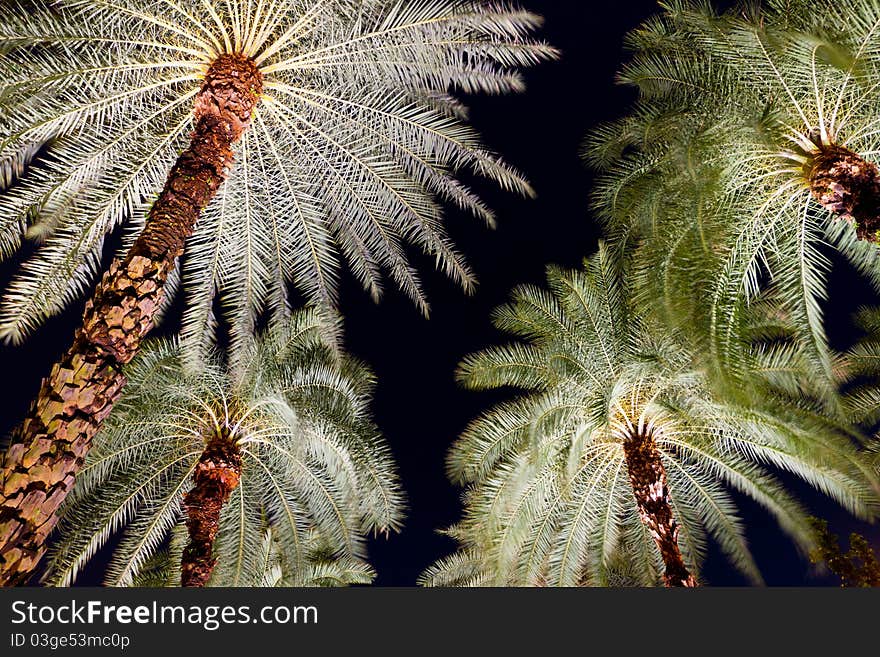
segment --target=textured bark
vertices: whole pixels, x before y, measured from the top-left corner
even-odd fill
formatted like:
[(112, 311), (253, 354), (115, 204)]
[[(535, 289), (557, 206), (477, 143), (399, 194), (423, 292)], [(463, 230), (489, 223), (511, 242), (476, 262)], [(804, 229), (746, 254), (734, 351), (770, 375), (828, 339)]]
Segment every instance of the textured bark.
[(813, 196), (822, 206), (842, 219), (856, 224), (858, 239), (880, 244), (880, 170), (877, 165), (844, 147), (835, 145), (820, 145), (810, 158), (805, 171)]
[(56, 512), (69, 491), (90, 447), (91, 440), (110, 411), (125, 383), (122, 368), (137, 352), (144, 337), (151, 330), (155, 313), (161, 303), (165, 281), (193, 230), (199, 215), (216, 193), (233, 161), (232, 147), (246, 129), (262, 89), (262, 75), (251, 61), (233, 54), (219, 57), (208, 71), (194, 107), (195, 127), (189, 147), (180, 155), (148, 217), (143, 231), (124, 258), (115, 260), (85, 307), (82, 325), (75, 334), (72, 346), (44, 379), (36, 401), (14, 436), (0, 471), (0, 586), (26, 584), (45, 551), (45, 540), (57, 521)]
[(189, 542), (184, 551), (181, 569), (181, 584), (185, 587), (202, 587), (208, 582), (217, 560), (213, 556), (213, 544), (219, 529), (220, 512), (239, 483), (241, 474), (241, 455), (237, 446), (225, 435), (217, 435), (207, 445), (199, 461), (193, 476), (194, 486), (183, 499), (186, 510)]
[(672, 510), (665, 469), (662, 463), (661, 457), (651, 432), (646, 430), (632, 435), (624, 442), (624, 449), (629, 478), (642, 522), (646, 526), (659, 549), (665, 566), (664, 580), (667, 587), (696, 587), (697, 583), (686, 567), (678, 544), (679, 527)]

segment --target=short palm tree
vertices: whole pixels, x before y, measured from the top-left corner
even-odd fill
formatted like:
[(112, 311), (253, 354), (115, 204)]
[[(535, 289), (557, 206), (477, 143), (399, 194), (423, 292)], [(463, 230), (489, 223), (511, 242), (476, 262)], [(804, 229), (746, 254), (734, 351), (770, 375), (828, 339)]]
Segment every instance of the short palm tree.
[(69, 584), (100, 547), (121, 533), (107, 572), (107, 584), (135, 584), (147, 563), (163, 554), (175, 567), (177, 580), (187, 587), (211, 584), (256, 585), (272, 570), (280, 581), (301, 584), (337, 573), (340, 582), (369, 580), (371, 571), (363, 561), (365, 536), (370, 532), (388, 533), (399, 528), (404, 503), (392, 460), (368, 413), (373, 378), (363, 365), (336, 352), (334, 326), (314, 311), (299, 311), (252, 342), (235, 365), (224, 365), (217, 353), (198, 370), (187, 369), (179, 341), (159, 340), (148, 346), (125, 370), (130, 381), (116, 408), (96, 438), (74, 490), (63, 507), (60, 540), (53, 549), (48, 578), (55, 583)]
[(852, 433), (823, 418), (816, 403), (796, 383), (803, 351), (792, 341), (762, 339), (772, 324), (755, 311), (751, 347), (740, 354), (752, 372), (753, 384), (738, 395), (719, 397), (685, 334), (668, 330), (632, 304), (633, 291), (608, 248), (602, 247), (581, 272), (549, 269), (547, 289), (525, 285), (514, 292), (512, 302), (495, 311), (495, 326), (522, 339), (506, 346), (490, 348), (463, 361), (459, 379), (472, 390), (516, 388), (525, 392), (485, 413), (468, 428), (451, 452), (448, 463), (452, 479), (468, 486), (464, 520), (450, 531), (461, 542), (461, 551), (425, 572), (422, 582), (431, 585), (600, 585), (619, 584), (696, 586), (708, 536), (714, 539), (733, 564), (752, 581), (760, 581), (731, 491), (747, 496), (765, 508), (800, 547), (809, 547), (812, 533), (807, 514), (779, 482), (778, 473), (794, 475), (862, 517), (872, 517), (880, 500), (876, 476), (860, 455)]
[[(220, 295), (234, 345), (246, 339), (259, 313), (284, 313), (289, 282), (311, 299), (332, 305), (342, 259), (375, 298), (379, 296), (383, 269), (425, 310), (418, 278), (404, 255), (408, 242), (435, 256), (439, 266), (467, 289), (473, 276), (442, 230), (440, 202), (449, 202), (492, 222), (491, 211), (453, 175), (466, 168), (520, 194), (532, 193), (522, 177), (485, 148), (461, 120), (465, 112), (454, 91), (503, 93), (523, 86), (517, 69), (554, 56), (554, 50), (528, 37), (540, 19), (526, 12), (477, 0), (192, 0), (36, 0), (4, 6), (0, 26), (0, 256), (10, 256), (27, 237), (41, 246), (12, 283), (0, 307), (0, 334), (17, 340), (85, 290), (97, 272), (105, 236), (125, 224), (124, 247), (92, 295), (71, 348), (53, 368), (4, 459), (0, 495), (0, 585), (25, 581), (40, 559), (58, 507), (69, 491), (95, 434), (125, 384), (121, 366), (131, 360), (180, 278), (186, 300), (182, 344), (189, 355), (205, 354), (214, 328), (214, 297)], [(175, 272), (186, 244), (182, 278)]]
[(795, 321), (811, 348), (814, 373), (831, 390), (834, 381), (833, 360), (824, 331), (822, 305), (827, 295), (828, 244), (832, 245), (880, 288), (880, 263), (875, 243), (880, 220), (880, 171), (874, 161), (880, 150), (880, 51), (874, 46), (880, 26), (880, 5), (870, 0), (844, 0), (840, 2), (774, 1), (717, 15), (707, 3), (675, 0), (664, 4), (665, 12), (629, 36), (634, 58), (622, 71), (621, 80), (640, 89), (639, 103), (630, 116), (600, 131), (590, 149), (593, 162), (607, 171), (597, 204), (617, 233), (646, 235), (645, 270), (654, 272), (655, 297), (683, 301), (693, 280), (713, 281), (696, 295), (699, 304), (683, 317), (709, 329), (711, 347), (724, 369), (735, 369), (736, 345), (731, 344), (741, 308), (773, 283), (783, 311)]

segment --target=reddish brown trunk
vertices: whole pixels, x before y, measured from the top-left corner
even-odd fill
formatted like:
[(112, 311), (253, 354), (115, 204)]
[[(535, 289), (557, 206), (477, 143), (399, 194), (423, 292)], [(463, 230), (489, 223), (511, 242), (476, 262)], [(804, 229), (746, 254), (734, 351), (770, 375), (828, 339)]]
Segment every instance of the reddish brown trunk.
[(660, 551), (665, 567), (664, 580), (667, 587), (696, 587), (697, 583), (686, 567), (678, 544), (679, 527), (672, 510), (665, 469), (651, 431), (645, 431), (631, 436), (624, 444), (625, 457), (630, 481), (642, 522), (646, 526)]
[(45, 551), (45, 540), (57, 521), (56, 511), (70, 490), (94, 436), (111, 409), (125, 382), (121, 368), (137, 353), (141, 342), (152, 327), (154, 315), (161, 301), (166, 278), (180, 256), (200, 214), (214, 196), (233, 161), (232, 146), (246, 129), (262, 88), (262, 75), (251, 61), (239, 56), (223, 55), (210, 67), (194, 107), (195, 127), (189, 147), (178, 158), (157, 201), (153, 204), (142, 233), (123, 259), (114, 261), (86, 306), (82, 326), (75, 333), (73, 345), (44, 380), (35, 403), (15, 436), (2, 464), (0, 487), (0, 586), (26, 584)]
[(207, 445), (193, 474), (194, 486), (183, 499), (187, 514), (187, 523), (189, 542), (184, 551), (181, 569), (181, 584), (185, 587), (202, 587), (208, 582), (217, 560), (213, 556), (213, 544), (218, 531), (221, 511), (232, 492), (239, 484), (241, 473), (241, 454), (236, 445), (225, 435), (217, 435)]
[(805, 171), (814, 198), (825, 208), (842, 219), (855, 223), (858, 239), (876, 243), (880, 242), (880, 169), (873, 163), (844, 147), (835, 145), (821, 145), (812, 155)]

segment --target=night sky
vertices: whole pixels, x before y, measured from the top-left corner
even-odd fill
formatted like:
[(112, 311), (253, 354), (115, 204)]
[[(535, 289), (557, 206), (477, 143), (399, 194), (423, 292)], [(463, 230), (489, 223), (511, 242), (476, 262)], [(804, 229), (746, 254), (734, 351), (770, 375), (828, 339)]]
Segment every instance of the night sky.
[[(591, 177), (578, 156), (583, 138), (595, 124), (623, 115), (633, 98), (632, 90), (615, 86), (614, 76), (625, 56), (622, 45), (624, 34), (658, 9), (653, 0), (625, 0), (597, 9), (598, 3), (582, 0), (520, 0), (519, 4), (546, 17), (542, 37), (563, 51), (562, 59), (527, 72), (528, 92), (511, 97), (467, 97), (472, 122), (492, 148), (525, 173), (539, 194), (537, 200), (523, 200), (500, 191), (482, 180), (468, 180), (497, 212), (498, 228), (490, 231), (477, 219), (450, 211), (448, 221), (450, 234), (479, 277), (478, 291), (470, 297), (434, 270), (430, 259), (413, 252), (432, 308), (429, 321), (405, 298), (389, 286), (385, 298), (376, 306), (351, 278), (344, 279), (341, 298), (348, 350), (370, 364), (379, 379), (372, 411), (396, 456), (410, 505), (403, 533), (370, 543), (370, 560), (378, 572), (378, 585), (411, 586), (426, 567), (455, 548), (453, 542), (435, 531), (454, 523), (460, 514), (460, 492), (447, 481), (443, 465), (447, 449), (466, 424), (500, 396), (496, 393), (473, 393), (457, 389), (452, 373), (464, 355), (507, 339), (492, 328), (489, 315), (518, 283), (542, 283), (546, 265), (553, 263), (575, 268), (594, 251), (600, 234), (588, 208)], [(0, 432), (6, 433), (22, 418), (44, 375), (68, 344), (82, 312), (82, 302), (48, 323), (21, 347), (0, 346), (1, 384), (8, 387), (0, 398)], [(742, 502), (750, 540), (768, 585), (833, 585), (834, 578), (812, 574), (809, 562), (799, 557), (772, 520), (749, 502)], [(841, 265), (834, 270), (828, 329), (836, 347), (846, 347), (852, 340), (848, 316), (870, 298), (870, 291)], [(879, 543), (880, 532), (849, 519), (845, 513), (813, 496), (802, 497), (842, 535), (856, 529)], [(710, 585), (744, 584), (719, 555), (711, 555), (703, 574)], [(0, 266), (0, 285), (5, 287), (17, 262)], [(96, 572), (80, 583), (99, 583)], [(164, 331), (175, 330), (174, 313)]]

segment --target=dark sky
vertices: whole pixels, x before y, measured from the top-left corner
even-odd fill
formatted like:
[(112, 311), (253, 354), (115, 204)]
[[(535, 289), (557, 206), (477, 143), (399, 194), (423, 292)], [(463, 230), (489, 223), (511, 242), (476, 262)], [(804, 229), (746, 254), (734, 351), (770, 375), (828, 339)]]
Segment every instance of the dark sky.
[[(410, 586), (425, 567), (452, 550), (454, 544), (435, 531), (456, 521), (460, 511), (459, 492), (446, 479), (443, 460), (450, 444), (472, 418), (498, 397), (458, 390), (452, 377), (456, 365), (464, 355), (504, 339), (490, 326), (490, 310), (505, 301), (511, 288), (523, 282), (541, 283), (547, 263), (576, 266), (597, 247), (598, 231), (587, 207), (591, 178), (578, 156), (581, 141), (593, 125), (621, 115), (632, 100), (632, 91), (615, 86), (613, 77), (623, 58), (622, 36), (657, 9), (653, 0), (629, 0), (601, 4), (590, 0), (520, 0), (520, 4), (546, 17), (543, 37), (563, 51), (562, 59), (528, 72), (528, 92), (517, 96), (468, 99), (472, 122), (490, 146), (525, 173), (538, 192), (538, 200), (524, 201), (494, 189), (490, 183), (472, 182), (497, 213), (499, 228), (490, 232), (479, 221), (452, 212), (449, 217), (450, 234), (469, 260), (481, 283), (476, 294), (469, 297), (433, 269), (430, 260), (415, 254), (432, 307), (431, 320), (425, 320), (405, 297), (390, 290), (378, 306), (349, 279), (343, 283), (342, 304), (349, 350), (370, 364), (379, 378), (373, 413), (396, 455), (411, 507), (403, 534), (371, 543), (371, 561), (379, 572), (379, 585)], [(1, 382), (8, 388), (0, 398), (0, 432), (6, 432), (23, 416), (41, 378), (68, 344), (83, 307), (79, 305), (49, 323), (21, 347), (0, 347)], [(744, 508), (754, 550), (769, 585), (828, 584), (834, 580), (812, 576), (771, 519), (746, 502)], [(837, 275), (829, 330), (840, 344), (849, 340), (846, 319), (868, 292), (842, 270)], [(705, 573), (711, 584), (743, 584), (718, 556), (711, 555)], [(816, 511), (829, 518), (835, 531), (867, 530), (821, 501)], [(10, 277), (11, 265), (0, 268), (0, 283), (5, 287)]]

